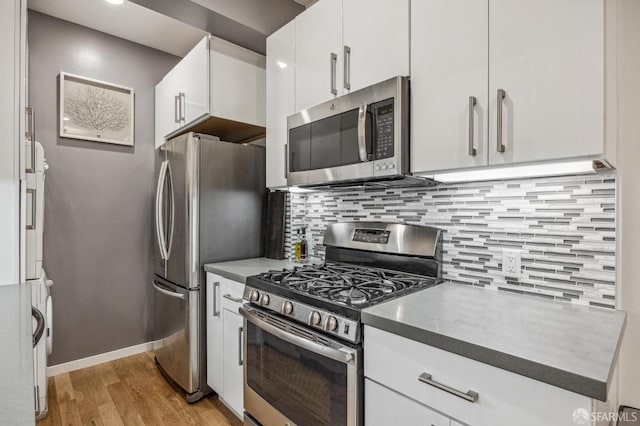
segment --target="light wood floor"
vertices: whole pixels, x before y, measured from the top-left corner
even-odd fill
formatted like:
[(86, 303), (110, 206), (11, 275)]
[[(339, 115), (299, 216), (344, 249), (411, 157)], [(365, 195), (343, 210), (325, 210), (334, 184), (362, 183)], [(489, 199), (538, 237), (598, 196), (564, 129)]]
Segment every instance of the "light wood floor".
[(166, 381), (157, 368), (153, 360), (153, 354), (145, 353), (102, 364), (92, 367), (48, 378), (48, 397), (49, 411), (47, 417), (37, 423), (38, 426), (53, 425), (203, 425), (229, 425), (238, 426), (242, 423), (213, 395), (194, 404), (188, 404), (180, 393)]

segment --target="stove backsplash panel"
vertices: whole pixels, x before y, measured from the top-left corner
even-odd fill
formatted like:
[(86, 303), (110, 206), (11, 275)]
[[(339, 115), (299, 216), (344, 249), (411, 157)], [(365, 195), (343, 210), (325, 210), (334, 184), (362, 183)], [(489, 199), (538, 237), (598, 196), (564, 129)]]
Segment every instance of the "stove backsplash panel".
[[(292, 237), (300, 226), (306, 225), (311, 262), (321, 262), (325, 256), (322, 242), (324, 229), (328, 223), (348, 221), (378, 221), (411, 223), (434, 226), (444, 230), (443, 253), (443, 278), (455, 282), (528, 295), (611, 308), (615, 306), (616, 255), (615, 188), (615, 171), (605, 174), (457, 184), (441, 184), (435, 187), (402, 189), (362, 189), (334, 192), (288, 193), (285, 246), (287, 258), (293, 258)], [(506, 277), (502, 272), (502, 249), (514, 249), (522, 251), (522, 275), (517, 278)]]

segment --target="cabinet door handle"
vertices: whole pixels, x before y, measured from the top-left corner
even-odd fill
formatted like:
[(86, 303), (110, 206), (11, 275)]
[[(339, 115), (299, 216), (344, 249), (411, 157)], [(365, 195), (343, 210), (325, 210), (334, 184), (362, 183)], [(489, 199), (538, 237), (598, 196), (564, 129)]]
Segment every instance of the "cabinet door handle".
[(243, 365), (243, 356), (242, 358), (243, 352), (243, 338), (242, 340), (243, 334), (243, 326), (239, 327), (239, 334), (238, 332), (239, 340), (238, 338), (239, 346), (238, 363), (239, 367)]
[(26, 229), (29, 230), (35, 230), (36, 228), (36, 206), (37, 200), (36, 193), (36, 189), (27, 189), (26, 191), (27, 195), (30, 195), (32, 200), (31, 205), (31, 216), (32, 220), (30, 225), (26, 225)]
[(429, 385), (437, 388), (458, 397), (470, 402), (475, 402), (479, 399), (479, 395), (476, 391), (468, 390), (467, 392), (463, 392), (453, 388), (441, 383), (437, 382), (432, 379), (432, 375), (428, 373), (423, 373), (419, 376), (418, 380)]
[(212, 294), (213, 300), (213, 317), (219, 317), (220, 313), (218, 303), (218, 298), (217, 296), (219, 291), (220, 283), (221, 282), (214, 282), (213, 285), (213, 296)]
[(25, 132), (26, 138), (30, 141), (31, 145), (31, 149), (30, 153), (31, 161), (30, 167), (25, 170), (28, 173), (36, 173), (36, 153), (35, 140), (36, 142), (35, 133), (35, 113), (32, 107), (26, 107), (25, 110), (26, 117), (26, 121), (28, 124), (28, 128)]
[(350, 62), (351, 48), (345, 45), (343, 49), (343, 85), (345, 89), (349, 90), (351, 89), (350, 80)]
[(285, 181), (288, 177), (288, 147), (286, 143), (284, 146), (284, 175)]
[(179, 94), (181, 102), (180, 103), (180, 120), (184, 122), (185, 120), (186, 122), (186, 96), (184, 92), (180, 92)]
[(506, 92), (502, 89), (498, 89), (497, 92), (497, 145), (497, 152), (501, 153), (505, 153), (505, 147), (503, 143), (503, 102), (506, 96)]
[(475, 108), (477, 101), (476, 96), (469, 96), (468, 102), (469, 114), (469, 130), (468, 151), (468, 155), (472, 156), (476, 156), (477, 152), (474, 146), (474, 142), (475, 124), (474, 122), (475, 118)]
[(180, 96), (179, 94), (174, 96), (174, 119), (175, 123), (180, 123)]
[(234, 297), (230, 294), (224, 294), (223, 297), (231, 301), (238, 303), (242, 303), (243, 301), (243, 299), (241, 298), (236, 298)]
[(330, 83), (330, 91), (333, 95), (337, 95), (336, 81), (337, 55), (338, 54), (332, 53), (330, 55), (330, 76), (331, 74)]

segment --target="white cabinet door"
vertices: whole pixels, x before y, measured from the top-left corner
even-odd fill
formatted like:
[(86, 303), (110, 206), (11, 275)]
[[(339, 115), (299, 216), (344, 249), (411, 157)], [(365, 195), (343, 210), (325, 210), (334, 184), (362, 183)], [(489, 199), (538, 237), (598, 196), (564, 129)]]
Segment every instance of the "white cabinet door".
[(411, 81), (412, 97), (411, 171), (415, 173), (486, 165), (488, 160), (487, 147), (487, 125), (488, 107), (487, 84), (489, 76), (488, 59), (488, 0), (423, 0), (411, 2)]
[(238, 416), (242, 416), (243, 411), (243, 369), (242, 350), (243, 328), (243, 318), (236, 311), (232, 311), (225, 308), (223, 311), (224, 335), (224, 388), (223, 399)]
[(295, 97), (294, 93), (295, 81), (295, 23), (292, 21), (267, 38), (267, 84), (266, 88), (267, 106), (266, 155), (266, 185), (270, 188), (286, 186), (285, 162), (287, 137), (287, 116), (295, 112)]
[(426, 426), (449, 426), (449, 419), (412, 400), (369, 379), (365, 379), (365, 426), (372, 426), (405, 425)]
[[(603, 154), (604, 128), (604, 0), (491, 0), (489, 6), (489, 67), (490, 71), (489, 90), (490, 97), (489, 116), (489, 162), (494, 164), (533, 161)], [(498, 90), (504, 90), (505, 98), (498, 102)], [(500, 115), (498, 105), (503, 109)], [(498, 130), (499, 118), (502, 122)]]
[(316, 3), (295, 18), (295, 59), (296, 63), (295, 78), (295, 110), (299, 111), (328, 100), (342, 93), (342, 0), (323, 0)]
[(387, 0), (343, 0), (343, 35), (342, 66), (343, 78), (339, 83), (343, 88), (344, 92), (357, 90), (399, 75), (409, 76), (409, 15), (409, 0), (397, 0), (391, 2)]
[(205, 37), (187, 54), (171, 72), (175, 74), (179, 84), (179, 92), (182, 96), (182, 109), (181, 114), (182, 122), (180, 127), (195, 121), (209, 113), (209, 37)]
[(207, 272), (206, 277), (206, 294), (207, 358), (207, 383), (217, 394), (222, 394), (224, 380), (223, 323), (221, 301), (221, 277)]
[(179, 103), (177, 83), (174, 74), (169, 73), (155, 86), (155, 147), (156, 149), (165, 142), (165, 136), (177, 129), (180, 125), (178, 114)]

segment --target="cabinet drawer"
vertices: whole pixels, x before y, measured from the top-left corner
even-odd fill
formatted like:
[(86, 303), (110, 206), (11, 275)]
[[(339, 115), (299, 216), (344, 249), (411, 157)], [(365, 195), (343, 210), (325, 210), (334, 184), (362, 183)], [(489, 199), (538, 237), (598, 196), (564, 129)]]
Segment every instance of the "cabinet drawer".
[(220, 290), (221, 304), (223, 309), (227, 309), (235, 313), (239, 313), (238, 309), (242, 304), (242, 300), (245, 284), (228, 279), (220, 277), (221, 285)]
[(449, 419), (410, 399), (373, 381), (365, 379), (365, 426), (411, 425), (420, 426), (450, 426)]
[[(364, 342), (364, 366), (365, 376), (451, 417), (474, 426), (492, 426), (509, 425), (530, 426), (549, 425), (568, 426), (575, 425), (572, 418), (573, 411), (581, 407), (591, 412), (591, 400), (586, 397), (448, 352), (374, 328), (366, 326)], [(478, 393), (478, 400), (471, 402), (418, 379), (424, 373), (430, 374), (432, 381), (441, 384), (446, 388), (463, 393), (471, 391)]]

